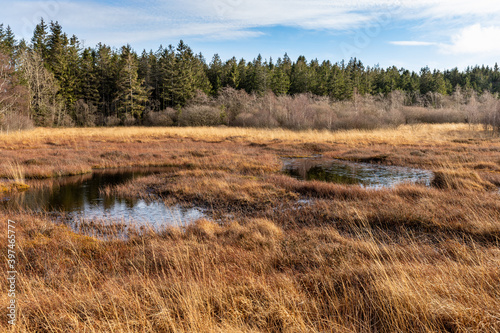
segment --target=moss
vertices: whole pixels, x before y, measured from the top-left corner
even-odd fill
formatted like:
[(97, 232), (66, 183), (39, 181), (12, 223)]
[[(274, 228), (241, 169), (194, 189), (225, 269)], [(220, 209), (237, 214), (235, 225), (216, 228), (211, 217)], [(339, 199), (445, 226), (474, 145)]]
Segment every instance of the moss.
[(10, 182), (8, 183), (1, 183), (0, 186), (0, 193), (7, 193), (15, 191), (16, 192), (28, 190), (30, 188), (27, 184), (19, 182)]

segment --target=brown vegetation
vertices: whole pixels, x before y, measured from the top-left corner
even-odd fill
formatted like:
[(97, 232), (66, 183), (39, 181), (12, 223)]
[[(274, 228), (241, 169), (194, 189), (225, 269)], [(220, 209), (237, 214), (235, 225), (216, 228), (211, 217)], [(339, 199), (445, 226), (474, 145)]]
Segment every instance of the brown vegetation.
[[(361, 332), (494, 332), (500, 330), (500, 250), (500, 195), (490, 189), (500, 168), (500, 140), (464, 125), (411, 125), (391, 130), (331, 132), (268, 130), (221, 128), (165, 128), (36, 130), (0, 137), (2, 174), (11, 177), (7, 165), (18, 165), (27, 178), (70, 173), (100, 167), (167, 165), (172, 167), (170, 171), (136, 179), (128, 183), (103, 189), (106, 193), (162, 199), (169, 203), (195, 204), (207, 207), (208, 217), (183, 228), (168, 227), (159, 231), (130, 229), (126, 240), (121, 238), (122, 226), (106, 227), (107, 240), (76, 234), (68, 227), (54, 223), (49, 215), (0, 210), (1, 220), (14, 219), (18, 224), (19, 320), (15, 330), (21, 332)], [(300, 181), (281, 174), (279, 156), (318, 155), (396, 165), (419, 166), (438, 171), (433, 187), (405, 184), (392, 189), (372, 190), (350, 185)], [(87, 223), (79, 229), (87, 234), (93, 229), (104, 229), (100, 224)], [(1, 306), (6, 306), (8, 299), (3, 284)], [(6, 244), (6, 233), (0, 235), (0, 242)]]

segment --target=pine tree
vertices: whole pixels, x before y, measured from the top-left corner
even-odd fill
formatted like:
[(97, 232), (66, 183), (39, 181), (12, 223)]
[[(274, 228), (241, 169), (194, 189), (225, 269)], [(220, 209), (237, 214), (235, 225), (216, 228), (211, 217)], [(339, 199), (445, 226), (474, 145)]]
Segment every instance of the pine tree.
[(423, 95), (427, 94), (427, 93), (432, 91), (433, 79), (432, 74), (429, 68), (430, 67), (425, 67), (421, 69), (420, 76), (420, 93)]
[(162, 69), (164, 73), (163, 82), (164, 91), (163, 92), (163, 98), (172, 106), (184, 106), (190, 99), (194, 97), (196, 90), (201, 90), (206, 93), (210, 93), (211, 86), (206, 74), (204, 60), (201, 56), (194, 56), (191, 49), (181, 40), (178, 45), (174, 55), (173, 47), (170, 47)]
[(0, 25), (0, 52), (6, 55), (11, 58), (13, 58), (16, 45), (16, 41), (15, 36), (9, 25), (4, 31), (3, 29), (3, 25), (4, 24)]
[(74, 36), (70, 39), (63, 33), (61, 25), (57, 22), (50, 22), (50, 33), (47, 40), (46, 64), (48, 68), (54, 75), (60, 86), (59, 94), (63, 99), (68, 110), (73, 109), (77, 99), (77, 89), (79, 77), (79, 60), (80, 47), (78, 39)]
[(141, 117), (147, 101), (147, 92), (143, 85), (144, 81), (139, 80), (138, 75), (138, 61), (136, 56), (129, 45), (122, 47), (120, 58), (119, 70), (117, 80), (117, 89), (116, 93), (117, 111), (120, 118), (135, 117), (136, 119)]
[(86, 48), (82, 53), (80, 64), (79, 85), (79, 89), (78, 98), (83, 99), (87, 104), (91, 104), (97, 107), (99, 100), (99, 83), (96, 62), (96, 52), (90, 48)]
[(278, 58), (277, 62), (273, 69), (271, 83), (271, 88), (273, 92), (277, 95), (283, 95), (287, 94), (290, 87), (290, 80), (286, 72), (285, 66), (281, 58)]
[(224, 72), (223, 79), (224, 77), (223, 86), (225, 87), (227, 86), (235, 89), (239, 87), (241, 79), (241, 76), (239, 70), (238, 63), (235, 57), (232, 57), (231, 59), (227, 61), (224, 65), (223, 72)]
[(433, 78), (431, 86), (431, 90), (438, 93), (442, 95), (446, 95), (448, 94), (448, 90), (447, 83), (443, 75), (440, 71), (435, 70), (433, 73)]
[(208, 95), (213, 89), (207, 75), (208, 67), (202, 53), (195, 56), (194, 64), (192, 68), (193, 72), (194, 80), (194, 91), (198, 90)]
[(99, 94), (99, 108), (103, 117), (106, 117), (116, 115), (113, 98), (116, 90), (116, 80), (118, 64), (118, 58), (114, 52), (112, 52), (111, 48), (103, 44), (98, 43), (95, 57), (97, 77), (99, 82), (98, 86)]
[(311, 77), (305, 56), (299, 56), (296, 62), (292, 65), (291, 69), (290, 82), (291, 80), (290, 89), (290, 94), (298, 94), (308, 92), (311, 85), (310, 79)]
[(34, 51), (39, 53), (42, 59), (46, 59), (47, 57), (47, 50), (48, 34), (47, 30), (48, 28), (43, 19), (44, 18), (42, 18), (40, 23), (36, 25), (33, 36), (31, 40), (31, 42), (33, 46)]
[(263, 94), (267, 90), (268, 86), (268, 75), (267, 70), (268, 70), (266, 65), (262, 63), (262, 56), (259, 54), (257, 58), (253, 60), (249, 69), (249, 73), (248, 78), (249, 79), (247, 88), (249, 92), (254, 92), (258, 94)]
[(332, 67), (327, 84), (327, 88), (329, 96), (333, 99), (338, 100), (342, 100), (346, 97), (343, 95), (345, 87), (344, 76), (341, 69), (338, 64), (334, 64)]
[(218, 54), (215, 54), (212, 59), (210, 63), (208, 68), (207, 75), (212, 87), (212, 95), (216, 96), (223, 85), (223, 81), (225, 81), (222, 62)]
[(237, 88), (239, 89), (243, 89), (247, 91), (249, 90), (249, 78), (248, 80), (249, 75), (247, 75), (247, 69), (248, 67), (246, 62), (243, 58), (238, 62), (237, 71), (239, 74), (239, 82)]

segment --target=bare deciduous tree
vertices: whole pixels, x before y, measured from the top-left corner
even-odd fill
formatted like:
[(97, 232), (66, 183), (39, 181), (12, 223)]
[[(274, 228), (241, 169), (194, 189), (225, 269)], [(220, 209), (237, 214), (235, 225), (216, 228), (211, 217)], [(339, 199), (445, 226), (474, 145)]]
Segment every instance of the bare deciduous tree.
[(24, 127), (27, 110), (26, 99), (26, 89), (19, 84), (13, 65), (7, 56), (0, 53), (0, 129), (5, 130), (15, 130), (29, 126), (28, 121)]
[(45, 67), (40, 55), (34, 51), (24, 51), (20, 57), (20, 66), (22, 75), (28, 90), (30, 105), (29, 104), (30, 115), (37, 125), (46, 126), (60, 125), (64, 123), (66, 116), (62, 101), (58, 97), (59, 88), (53, 75)]

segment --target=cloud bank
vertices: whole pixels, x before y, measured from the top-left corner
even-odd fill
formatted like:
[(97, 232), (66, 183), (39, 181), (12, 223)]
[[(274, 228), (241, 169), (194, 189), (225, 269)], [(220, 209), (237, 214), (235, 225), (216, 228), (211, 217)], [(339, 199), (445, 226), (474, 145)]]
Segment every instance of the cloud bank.
[[(349, 2), (328, 0), (277, 0), (273, 1), (261, 0), (187, 0), (183, 1), (157, 0), (92, 1), (88, 0), (69, 1), (51, 0), (44, 1), (24, 0), (11, 1), (2, 0), (3, 4), (0, 20), (13, 25), (15, 33), (29, 40), (34, 27), (42, 16), (47, 20), (58, 20), (68, 32), (77, 31), (80, 37), (82, 30), (88, 46), (100, 41), (115, 45), (164, 39), (186, 38), (194, 36), (206, 39), (228, 40), (257, 37), (264, 33), (258, 29), (276, 26), (284, 26), (310, 30), (322, 30), (334, 32), (349, 33), (361, 28), (376, 27), (384, 16), (395, 22), (405, 22), (415, 34), (423, 34), (426, 38), (415, 40), (392, 41), (391, 44), (403, 47), (418, 46), (436, 46), (441, 52), (449, 54), (465, 54), (500, 51), (500, 25), (497, 19), (500, 15), (500, 3), (487, 0), (442, 0), (437, 3), (433, 0), (414, 1), (410, 0), (358, 0)], [(7, 18), (16, 18), (14, 22), (8, 22)]]

